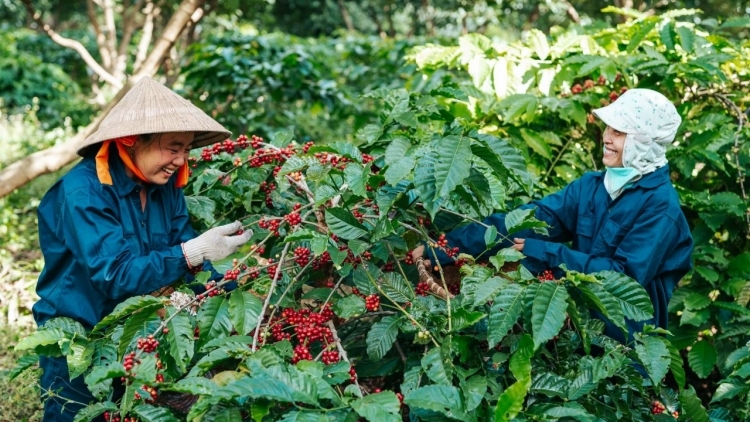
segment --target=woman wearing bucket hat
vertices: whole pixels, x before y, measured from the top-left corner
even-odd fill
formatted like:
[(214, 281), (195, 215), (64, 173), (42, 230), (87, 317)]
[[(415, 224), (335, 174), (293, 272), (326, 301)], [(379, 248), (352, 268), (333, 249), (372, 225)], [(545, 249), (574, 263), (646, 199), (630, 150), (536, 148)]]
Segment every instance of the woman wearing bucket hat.
[[(151, 293), (169, 285), (206, 261), (222, 259), (234, 252), (252, 237), (251, 231), (235, 235), (242, 225), (237, 222), (214, 228), (199, 235), (191, 228), (183, 191), (188, 175), (187, 159), (189, 150), (226, 139), (231, 133), (189, 102), (154, 80), (146, 77), (136, 83), (77, 151), (84, 159), (53, 185), (38, 206), (40, 244), (46, 263), (36, 286), (40, 300), (33, 307), (34, 319), (41, 326), (54, 317), (68, 317), (91, 329), (121, 302), (130, 297)], [(44, 391), (55, 392), (45, 403), (45, 421), (72, 421), (78, 410), (93, 399), (82, 377), (70, 380), (66, 358), (40, 357), (42, 371), (41, 386)]]
[[(602, 315), (596, 315), (606, 322), (605, 334), (624, 343), (632, 340), (632, 333), (641, 330), (645, 323), (667, 328), (667, 305), (678, 282), (691, 269), (692, 237), (685, 217), (681, 210), (677, 193), (671, 184), (665, 151), (667, 145), (673, 141), (682, 120), (673, 104), (663, 94), (647, 89), (630, 89), (613, 103), (594, 112), (607, 126), (603, 136), (603, 160), (606, 170), (602, 172), (589, 172), (556, 193), (520, 207), (524, 209), (536, 208), (535, 217), (549, 224), (549, 237), (527, 230), (517, 233), (514, 242), (506, 241), (489, 251), (488, 257), (505, 247), (513, 247), (526, 255), (525, 264), (534, 269), (556, 268), (564, 263), (568, 269), (586, 273), (610, 270), (626, 274), (639, 282), (648, 292), (655, 309), (654, 319), (647, 321), (627, 321), (631, 339), (626, 340), (622, 332)], [(481, 254), (487, 249), (484, 241), (485, 225), (472, 223), (453, 230), (446, 236), (449, 245), (473, 256)], [(485, 219), (484, 223), (494, 225), (500, 234), (507, 237), (504, 214), (494, 214)], [(452, 259), (438, 250), (436, 259), (443, 265), (453, 263)], [(414, 250), (415, 261), (424, 255), (424, 246)]]

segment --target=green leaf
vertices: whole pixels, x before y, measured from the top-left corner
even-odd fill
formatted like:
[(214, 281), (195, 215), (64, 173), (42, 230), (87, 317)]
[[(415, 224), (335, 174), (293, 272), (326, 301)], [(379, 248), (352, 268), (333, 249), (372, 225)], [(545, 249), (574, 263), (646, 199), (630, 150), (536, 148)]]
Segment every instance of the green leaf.
[(668, 340), (663, 339), (670, 353), (670, 369), (674, 377), (676, 384), (677, 382), (678, 389), (682, 390), (685, 386), (686, 380), (686, 376), (683, 364), (684, 364), (682, 357), (678, 349), (671, 344)]
[(552, 150), (548, 144), (542, 136), (536, 132), (525, 128), (521, 128), (520, 131), (522, 137), (526, 144), (539, 154), (544, 158), (550, 160), (552, 159)]
[(530, 208), (528, 209), (516, 209), (506, 214), (505, 225), (509, 236), (522, 230), (531, 229), (538, 233), (547, 234), (546, 228), (548, 225), (544, 222), (536, 219), (535, 214), (536, 208)]
[(310, 165), (318, 161), (312, 157), (304, 157), (293, 155), (286, 160), (282, 166), (276, 177), (279, 178), (284, 176), (290, 173), (302, 171)]
[(693, 345), (688, 354), (688, 362), (692, 370), (701, 378), (706, 378), (712, 371), (717, 361), (717, 354), (716, 350), (712, 344), (706, 340), (701, 340)]
[(671, 356), (667, 347), (658, 337), (642, 337), (642, 343), (637, 343), (635, 347), (638, 357), (645, 368), (647, 373), (655, 384), (659, 384), (666, 374), (671, 362)]
[(609, 60), (607, 57), (588, 55), (584, 55), (580, 58), (586, 58), (582, 67), (577, 71), (576, 77), (578, 78), (589, 75), (593, 72), (601, 67), (605, 63)]
[(17, 359), (16, 364), (13, 368), (8, 375), (11, 381), (15, 379), (19, 375), (29, 368), (36, 365), (39, 361), (39, 356), (35, 354), (27, 354), (21, 356)]
[(359, 266), (353, 273), (352, 278), (355, 285), (360, 291), (361, 294), (368, 295), (378, 293), (374, 286), (378, 279), (382, 278), (382, 272), (375, 265), (368, 265), (367, 267)]
[(550, 47), (546, 35), (541, 31), (534, 28), (529, 31), (529, 35), (528, 42), (530, 46), (540, 60), (546, 60), (550, 52)]
[(249, 292), (235, 290), (231, 294), (229, 302), (229, 317), (236, 331), (242, 335), (249, 333), (256, 327), (263, 304), (259, 298)]
[(603, 271), (597, 274), (602, 282), (602, 287), (614, 297), (621, 306), (623, 313), (626, 317), (635, 321), (649, 320), (653, 317), (654, 310), (653, 305), (648, 294), (642, 286), (636, 281), (624, 274), (613, 271)]
[(667, 49), (669, 51), (674, 50), (675, 44), (675, 36), (676, 36), (674, 24), (673, 22), (667, 22), (662, 28), (660, 32), (660, 37), (661, 41)]
[(453, 366), (450, 362), (449, 358), (442, 348), (434, 348), (429, 351), (422, 357), (421, 364), (425, 372), (430, 379), (437, 384), (448, 385), (452, 385), (453, 371)]
[(733, 398), (740, 394), (744, 394), (750, 390), (750, 388), (745, 386), (728, 383), (721, 383), (717, 388), (711, 400), (711, 404), (712, 403)]
[(527, 189), (531, 186), (532, 180), (527, 168), (526, 162), (520, 151), (504, 140), (491, 135), (483, 134), (472, 132), (471, 136), (479, 142), (471, 146), (473, 154), (485, 161), (492, 169), (497, 177), (503, 180), (509, 177), (514, 180), (521, 186)]
[(227, 337), (231, 332), (232, 326), (228, 311), (229, 305), (227, 300), (221, 296), (214, 296), (207, 299), (200, 308), (197, 314), (196, 318), (200, 333), (200, 337), (197, 341), (199, 350), (210, 340)]
[[(349, 163), (344, 170), (344, 174), (346, 182), (351, 190), (354, 194), (362, 197), (366, 196), (367, 173), (365, 173), (365, 169), (369, 173), (370, 166), (364, 167), (356, 163)], [(335, 189), (331, 188), (330, 189), (333, 194), (329, 197), (335, 196)], [(320, 187), (319, 188), (315, 191), (316, 199), (317, 204), (318, 191)]]
[(709, 422), (709, 418), (705, 408), (702, 406), (701, 402), (692, 386), (686, 389), (683, 389), (679, 397), (680, 402), (683, 408), (682, 414), (689, 415), (692, 422)]
[(437, 412), (454, 419), (465, 421), (475, 420), (475, 418), (467, 414), (465, 406), (458, 389), (452, 386), (440, 385), (430, 385), (418, 388), (406, 394), (403, 402), (411, 408), (425, 409)]
[(685, 298), (684, 303), (686, 309), (691, 310), (698, 310), (703, 309), (707, 307), (711, 304), (711, 301), (707, 294), (694, 292), (690, 294)]
[(398, 327), (401, 321), (401, 317), (394, 315), (383, 317), (379, 322), (374, 324), (368, 333), (366, 341), (367, 345), (367, 352), (370, 359), (374, 361), (380, 360), (391, 348), (396, 339), (398, 332)]
[(620, 302), (610, 293), (601, 286), (594, 283), (590, 283), (586, 285), (579, 285), (577, 288), (594, 308), (600, 311), (608, 319), (614, 324), (625, 332), (627, 332), (624, 316)]
[(517, 262), (524, 258), (523, 254), (515, 249), (510, 247), (502, 249), (494, 256), (489, 259), (490, 263), (499, 270), (501, 270), (506, 262)]
[(216, 203), (210, 198), (203, 196), (186, 196), (185, 198), (188, 210), (193, 215), (210, 224), (214, 222), (214, 215), (216, 208)]
[(576, 400), (591, 392), (596, 387), (598, 382), (595, 378), (591, 369), (585, 368), (579, 374), (570, 384), (568, 391), (568, 400)]
[(502, 341), (509, 331), (517, 321), (523, 310), (524, 288), (519, 285), (515, 284), (507, 284), (500, 292), (493, 303), (490, 313), (487, 339), (489, 347), (493, 347), (497, 344)]
[(76, 339), (70, 343), (70, 350), (67, 355), (66, 359), (68, 366), (70, 379), (74, 379), (83, 374), (88, 368), (92, 362), (92, 357), (94, 353), (94, 348), (97, 343), (87, 343), (89, 341)]
[(370, 394), (362, 398), (356, 400), (351, 403), (351, 407), (362, 417), (372, 422), (388, 421), (399, 422), (402, 420), (400, 414), (400, 403), (394, 392), (390, 391), (385, 391), (380, 393)]
[(167, 325), (169, 331), (167, 334), (168, 345), (170, 354), (182, 372), (186, 370), (188, 364), (193, 357), (194, 349), (194, 332), (189, 318), (183, 311), (175, 315), (177, 309), (169, 306), (168, 311), (168, 318), (171, 319)]
[(498, 105), (499, 108), (504, 111), (504, 120), (511, 123), (518, 120), (523, 120), (526, 122), (530, 122), (534, 119), (538, 105), (538, 100), (535, 95), (527, 94), (515, 94), (507, 97), (501, 101)]
[(646, 36), (654, 29), (656, 25), (661, 19), (658, 18), (652, 19), (647, 18), (647, 19), (635, 25), (636, 29), (635, 33), (633, 33), (628, 42), (627, 52), (632, 53), (641, 43)]
[(413, 292), (407, 283), (401, 275), (395, 272), (388, 272), (383, 274), (380, 286), (387, 297), (398, 303), (404, 303), (413, 301), (414, 297), (415, 297)]
[(412, 144), (407, 138), (401, 137), (395, 137), (389, 144), (385, 151), (384, 155), (385, 165), (391, 165), (395, 163), (403, 158), (407, 156), (407, 151), (411, 148)]
[(565, 322), (568, 294), (564, 285), (551, 282), (541, 284), (534, 299), (532, 307), (532, 317), (531, 321), (533, 333), (534, 347), (535, 349), (557, 335)]
[(330, 208), (325, 210), (326, 221), (334, 234), (340, 238), (348, 240), (362, 237), (368, 233), (367, 229), (347, 210), (338, 206), (337, 208)]
[(499, 398), (495, 410), (495, 422), (499, 421), (506, 422), (512, 420), (522, 410), (524, 401), (527, 393), (531, 385), (531, 357), (533, 356), (535, 348), (530, 337), (526, 334), (520, 339), (518, 348), (512, 357), (509, 367), (517, 381), (505, 390)]
[(503, 289), (507, 287), (508, 281), (499, 277), (491, 277), (477, 286), (474, 292), (474, 306), (477, 307), (486, 303), (491, 300), (494, 300), (495, 296)]
[(106, 411), (110, 411), (110, 412), (118, 410), (118, 406), (114, 403), (110, 401), (101, 402), (92, 404), (78, 411), (78, 412), (72, 422), (88, 422), (103, 414)]
[(729, 274), (733, 277), (740, 278), (750, 278), (750, 252), (744, 252), (738, 255), (731, 259), (727, 270)]
[(191, 377), (182, 379), (167, 387), (165, 390), (196, 395), (215, 395), (220, 387), (214, 382), (202, 376), (198, 376), (196, 377)]
[(683, 49), (684, 50), (689, 53), (692, 53), (693, 51), (695, 40), (695, 35), (693, 31), (689, 28), (684, 26), (680, 26), (675, 29), (678, 34), (680, 39), (680, 44)]
[(469, 176), (472, 155), (470, 145), (471, 142), (469, 138), (452, 135), (442, 138), (437, 145), (437, 160), (434, 167), (435, 186), (436, 192), (434, 200), (447, 196)]
[(233, 382), (220, 389), (220, 395), (228, 395), (234, 397), (241, 397), (260, 398), (268, 400), (279, 401), (287, 403), (292, 403), (298, 401), (292, 390), (293, 386), (285, 384), (283, 381), (270, 377), (255, 377), (257, 378), (244, 377)]
[(344, 297), (336, 302), (333, 307), (333, 309), (336, 315), (341, 318), (346, 319), (365, 313), (365, 301), (361, 297), (352, 294)]
[(531, 392), (544, 394), (545, 395), (551, 397), (555, 396), (566, 399), (568, 398), (567, 392), (569, 388), (570, 381), (569, 380), (551, 372), (545, 372), (534, 377), (530, 389)]
[(470, 412), (479, 407), (487, 391), (488, 383), (487, 378), (481, 375), (475, 375), (463, 382), (461, 382), (461, 387), (466, 403), (466, 411)]
[(36, 348), (37, 346), (41, 346), (53, 344), (56, 344), (66, 338), (65, 334), (62, 330), (58, 329), (41, 328), (19, 341), (14, 348), (15, 351), (22, 351)]
[(178, 422), (179, 420), (174, 415), (174, 414), (165, 407), (160, 407), (144, 404), (136, 407), (132, 410), (139, 419), (140, 421), (147, 422)]
[(150, 295), (146, 295), (142, 296), (137, 296), (129, 298), (118, 304), (110, 314), (106, 316), (92, 329), (92, 333), (96, 332), (107, 327), (114, 322), (122, 318), (130, 315), (137, 311), (152, 310), (163, 306), (160, 299)]
[(388, 166), (384, 175), (386, 182), (391, 185), (395, 185), (407, 178), (407, 177), (415, 167), (417, 161), (412, 157), (404, 157)]

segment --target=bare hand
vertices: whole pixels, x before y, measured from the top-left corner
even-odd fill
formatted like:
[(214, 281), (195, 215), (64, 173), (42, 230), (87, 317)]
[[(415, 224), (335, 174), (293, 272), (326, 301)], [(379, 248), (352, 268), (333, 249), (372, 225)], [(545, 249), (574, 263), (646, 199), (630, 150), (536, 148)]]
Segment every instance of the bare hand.
[(520, 252), (523, 252), (524, 247), (525, 243), (525, 239), (515, 238), (512, 240), (514, 241), (514, 245), (510, 246), (514, 249)]

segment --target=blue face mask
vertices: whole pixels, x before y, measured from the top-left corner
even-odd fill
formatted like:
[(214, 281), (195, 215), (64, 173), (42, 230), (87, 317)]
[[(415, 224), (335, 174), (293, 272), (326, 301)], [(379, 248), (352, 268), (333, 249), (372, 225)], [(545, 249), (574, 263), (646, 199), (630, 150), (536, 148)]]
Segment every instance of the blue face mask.
[(617, 198), (623, 191), (630, 187), (633, 183), (641, 178), (640, 172), (634, 168), (630, 167), (607, 167), (604, 179), (605, 188), (613, 200)]

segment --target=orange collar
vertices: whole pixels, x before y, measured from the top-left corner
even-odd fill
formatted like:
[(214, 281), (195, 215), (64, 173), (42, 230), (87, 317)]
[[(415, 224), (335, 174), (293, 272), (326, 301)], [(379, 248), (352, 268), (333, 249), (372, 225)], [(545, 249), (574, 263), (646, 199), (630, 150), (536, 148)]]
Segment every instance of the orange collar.
[[(113, 142), (117, 146), (118, 154), (126, 168), (130, 170), (138, 179), (145, 183), (150, 183), (139, 169), (135, 165), (128, 154), (125, 146), (133, 146), (138, 136), (128, 136), (123, 137), (104, 141), (97, 154), (95, 159), (97, 173), (100, 183), (108, 185), (113, 184), (109, 166), (109, 152), (110, 146)], [(189, 175), (189, 170), (186, 162), (177, 170), (176, 188), (184, 187), (187, 183)]]

